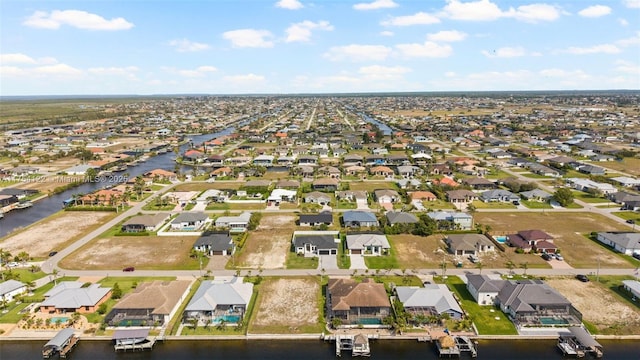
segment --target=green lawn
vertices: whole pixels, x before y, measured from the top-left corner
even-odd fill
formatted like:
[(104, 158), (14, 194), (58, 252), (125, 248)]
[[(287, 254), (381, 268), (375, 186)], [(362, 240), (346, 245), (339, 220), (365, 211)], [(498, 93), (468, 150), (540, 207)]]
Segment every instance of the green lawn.
[(552, 207), (549, 203), (545, 202), (526, 200), (521, 200), (521, 203), (528, 208), (533, 209), (551, 209)]
[(499, 202), (485, 202), (477, 200), (472, 202), (472, 203), (476, 208), (477, 209), (516, 209), (517, 207), (511, 203)]
[[(480, 335), (518, 335), (514, 325), (499, 308), (492, 306), (482, 306), (477, 303), (468, 291), (463, 281), (459, 278), (455, 276), (449, 276), (444, 282), (456, 296), (462, 308), (473, 321)], [(435, 281), (442, 283), (441, 277), (434, 277)]]
[[(0, 313), (0, 323), (16, 323), (21, 320), (24, 315), (19, 313), (24, 309), (30, 304), (36, 302), (41, 302), (44, 298), (44, 294), (50, 290), (54, 287), (54, 283), (52, 282), (39, 288), (34, 291), (33, 295), (29, 296), (25, 296), (23, 301), (19, 304), (15, 301), (8, 303), (5, 309), (7, 312)], [(57, 279), (58, 283), (62, 281), (73, 281), (79, 279), (76, 277), (65, 277)]]
[(617, 212), (612, 212), (612, 214), (621, 218), (625, 220), (635, 220), (636, 224), (640, 224), (640, 213), (632, 211), (621, 211)]
[(370, 269), (395, 269), (399, 268), (399, 263), (396, 257), (396, 255), (393, 247), (392, 247), (389, 255), (379, 256), (365, 256), (364, 258), (366, 266)]
[(3, 272), (6, 279), (13, 278), (13, 276), (17, 276), (17, 280), (22, 281), (20, 282), (26, 283), (37, 280), (47, 275), (38, 268), (36, 272), (32, 272), (27, 268), (23, 268), (17, 269), (16, 268), (4, 271)]
[(293, 252), (289, 252), (287, 257), (286, 264), (286, 269), (317, 269), (319, 261), (317, 257), (306, 257), (298, 255)]
[(607, 203), (611, 201), (609, 200), (601, 197), (597, 197), (585, 192), (574, 190), (573, 191), (574, 197), (587, 203)]

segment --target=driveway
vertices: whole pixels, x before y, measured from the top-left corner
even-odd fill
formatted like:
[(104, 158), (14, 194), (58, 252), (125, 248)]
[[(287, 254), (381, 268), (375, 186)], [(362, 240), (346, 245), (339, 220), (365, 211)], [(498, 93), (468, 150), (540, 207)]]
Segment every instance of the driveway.
[(337, 256), (335, 255), (319, 255), (319, 262), (318, 269), (320, 270), (324, 269), (325, 270), (331, 270), (338, 269), (337, 260)]
[(367, 269), (367, 266), (365, 265), (364, 258), (362, 255), (357, 255), (351, 254), (350, 257), (351, 262), (350, 269)]
[(366, 199), (356, 199), (357, 209), (358, 210), (368, 210), (369, 208), (368, 203)]

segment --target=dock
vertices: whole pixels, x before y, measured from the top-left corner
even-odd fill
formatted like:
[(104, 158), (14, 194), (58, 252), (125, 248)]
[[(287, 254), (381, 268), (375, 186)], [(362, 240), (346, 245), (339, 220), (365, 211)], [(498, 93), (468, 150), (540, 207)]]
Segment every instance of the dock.
[(587, 330), (582, 327), (568, 327), (569, 333), (560, 335), (558, 339), (557, 346), (564, 355), (569, 356), (575, 356), (581, 358), (590, 353), (593, 357), (599, 358), (603, 358), (603, 350), (602, 345), (597, 342), (588, 332)]
[(370, 339), (377, 339), (378, 335), (350, 334), (340, 334), (336, 335), (325, 336), (321, 337), (326, 341), (335, 341), (335, 349), (337, 358), (342, 356), (342, 351), (351, 351), (352, 357), (360, 356), (367, 357), (371, 356)]
[(459, 357), (463, 353), (469, 353), (472, 358), (477, 357), (477, 344), (470, 338), (466, 336), (459, 336), (445, 335), (435, 339), (435, 343), (440, 357)]
[(149, 337), (149, 328), (141, 328), (139, 329), (126, 329), (116, 330), (112, 338), (114, 341), (114, 351), (139, 351), (152, 350), (157, 340), (157, 337)]
[(79, 340), (79, 337), (75, 335), (73, 328), (66, 328), (61, 330), (48, 342), (44, 346), (42, 350), (42, 356), (46, 359), (50, 358), (58, 353), (60, 358), (66, 358), (77, 344)]

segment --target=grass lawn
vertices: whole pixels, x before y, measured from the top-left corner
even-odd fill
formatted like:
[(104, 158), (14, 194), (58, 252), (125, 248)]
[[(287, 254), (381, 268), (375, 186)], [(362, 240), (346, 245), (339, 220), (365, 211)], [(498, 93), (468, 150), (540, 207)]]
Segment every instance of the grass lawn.
[[(633, 267), (628, 261), (612, 251), (596, 242), (588, 239), (583, 234), (594, 232), (624, 230), (628, 230), (627, 226), (598, 214), (578, 212), (547, 213), (520, 213), (516, 212), (498, 213), (479, 212), (473, 215), (476, 223), (492, 226), (491, 232), (498, 235), (515, 233), (521, 230), (539, 229), (554, 237), (554, 244), (560, 248), (566, 262), (576, 268), (596, 268), (599, 261), (602, 268), (614, 268), (618, 267), (627, 268)], [(522, 261), (523, 260), (511, 260), (517, 263)]]
[(550, 179), (550, 177), (538, 174), (528, 172), (526, 173), (521, 173), (521, 175), (527, 178), (536, 179)]
[[(44, 294), (50, 290), (54, 287), (54, 283), (52, 282), (39, 288), (34, 291), (33, 295), (24, 297), (24, 301), (19, 304), (15, 301), (8, 303), (4, 310), (8, 311), (6, 313), (2, 312), (0, 314), (0, 323), (16, 323), (21, 320), (23, 316), (20, 312), (32, 303), (37, 302), (41, 302), (44, 298)], [(79, 279), (76, 277), (62, 277), (57, 280), (57, 282), (64, 281), (73, 281)]]
[(574, 198), (583, 201), (587, 203), (608, 203), (611, 201), (609, 200), (601, 197), (597, 197), (585, 192), (574, 190), (573, 189)]
[(388, 235), (387, 238), (393, 245), (397, 254), (399, 268), (411, 269), (428, 268), (438, 268), (442, 261), (442, 254), (435, 252), (445, 246), (442, 240), (444, 237), (440, 234), (424, 237), (408, 234), (401, 234), (397, 235)]
[(455, 206), (451, 203), (446, 201), (440, 200), (436, 200), (434, 201), (424, 201), (422, 202), (423, 206), (428, 210), (425, 210), (429, 212), (433, 210), (450, 209), (455, 209)]
[(47, 275), (39, 269), (35, 272), (31, 272), (28, 268), (14, 268), (3, 272), (7, 279), (12, 278), (10, 275), (14, 274), (18, 276), (17, 280), (24, 283), (28, 283), (37, 280)]
[(517, 207), (511, 203), (501, 202), (485, 202), (476, 200), (471, 203), (477, 208), (475, 209), (516, 209)]
[(632, 211), (621, 211), (617, 212), (612, 212), (612, 214), (621, 218), (625, 220), (635, 220), (636, 224), (640, 224), (640, 213)]
[(317, 269), (319, 261), (317, 257), (306, 257), (298, 255), (293, 252), (289, 252), (287, 258), (286, 265), (285, 265), (287, 269)]
[(153, 211), (169, 211), (173, 210), (176, 206), (176, 204), (170, 203), (171, 204), (162, 205), (158, 205), (153, 201), (151, 201), (151, 202), (143, 206), (142, 210)]
[(599, 162), (598, 165), (599, 166), (609, 169), (626, 172), (632, 175), (639, 176), (640, 174), (640, 158), (634, 157), (636, 158), (625, 158), (620, 161)]
[(528, 208), (533, 209), (551, 209), (552, 207), (548, 202), (544, 202), (528, 200), (521, 200), (520, 202), (525, 206)]
[(366, 191), (371, 194), (376, 190), (383, 189), (390, 189), (397, 190), (397, 187), (395, 183), (390, 181), (368, 181), (364, 182), (350, 182), (349, 185), (350, 190), (355, 191)]
[(399, 268), (399, 264), (396, 256), (396, 252), (392, 243), (389, 255), (377, 256), (364, 256), (364, 260), (367, 268), (372, 269), (395, 269)]
[[(459, 277), (453, 276), (449, 276), (444, 282), (456, 296), (462, 308), (473, 321), (480, 335), (518, 335), (514, 325), (505, 315), (499, 308), (492, 306), (482, 306), (477, 303), (468, 291), (465, 284)], [(434, 277), (435, 282), (443, 283), (441, 277)]]
[(351, 264), (350, 259), (350, 258), (346, 253), (346, 241), (344, 235), (342, 235), (342, 240), (340, 246), (338, 246), (337, 264), (339, 269), (349, 269)]

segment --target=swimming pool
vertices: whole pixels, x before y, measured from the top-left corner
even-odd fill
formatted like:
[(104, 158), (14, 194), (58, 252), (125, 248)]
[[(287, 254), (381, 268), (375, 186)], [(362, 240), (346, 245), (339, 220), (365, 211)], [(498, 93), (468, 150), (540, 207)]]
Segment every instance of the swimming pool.
[(218, 323), (222, 321), (223, 320), (227, 323), (239, 323), (241, 319), (242, 318), (238, 315), (222, 315), (224, 316), (220, 316), (212, 320), (212, 323)]
[(497, 242), (502, 244), (507, 242), (507, 236), (494, 236), (494, 238)]
[(545, 317), (540, 317), (539, 320), (541, 324), (546, 325), (565, 325), (570, 323), (565, 319), (561, 318)]
[(63, 324), (68, 322), (69, 318), (67, 317), (52, 317), (50, 320), (52, 324)]
[(358, 324), (365, 325), (378, 325), (382, 324), (381, 320), (376, 318), (363, 318), (358, 320)]

